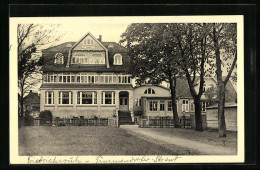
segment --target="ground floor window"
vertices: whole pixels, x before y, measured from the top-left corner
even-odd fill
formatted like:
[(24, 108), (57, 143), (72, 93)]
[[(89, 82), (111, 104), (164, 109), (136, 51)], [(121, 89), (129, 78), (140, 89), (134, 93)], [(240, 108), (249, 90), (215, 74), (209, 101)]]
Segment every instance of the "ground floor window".
[(89, 92), (83, 91), (81, 92), (77, 92), (77, 104), (97, 104), (97, 93), (95, 92)]
[(102, 92), (102, 98), (101, 103), (104, 104), (115, 104), (115, 92)]
[(46, 91), (45, 94), (45, 104), (54, 104), (54, 92), (52, 91)]
[(172, 101), (168, 101), (168, 111), (172, 111)]
[(189, 100), (183, 100), (182, 107), (182, 112), (189, 112)]
[(150, 110), (151, 111), (157, 111), (157, 106), (158, 102), (156, 101), (151, 101), (149, 102), (150, 108), (149, 106)]
[(164, 101), (160, 101), (160, 111), (164, 111), (165, 110), (165, 106)]
[(141, 99), (136, 99), (135, 102), (135, 106), (141, 106)]
[(194, 112), (194, 107), (195, 109), (194, 102), (191, 102), (190, 111), (193, 112)]
[(73, 96), (72, 92), (66, 92), (60, 91), (59, 94), (59, 104), (73, 104)]

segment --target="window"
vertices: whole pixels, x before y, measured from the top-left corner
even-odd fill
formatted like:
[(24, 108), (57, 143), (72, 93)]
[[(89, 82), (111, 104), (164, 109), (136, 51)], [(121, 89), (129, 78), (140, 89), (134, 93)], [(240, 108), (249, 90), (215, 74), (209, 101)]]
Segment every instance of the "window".
[(104, 104), (112, 104), (110, 105), (115, 104), (115, 92), (102, 92), (102, 98), (101, 103)]
[(205, 112), (206, 112), (206, 102), (201, 102), (202, 107), (202, 111)]
[(153, 89), (149, 88), (145, 90), (144, 94), (155, 94), (155, 91)]
[(54, 63), (57, 64), (63, 64), (64, 57), (62, 53), (58, 53), (55, 55), (55, 59)]
[(52, 91), (49, 91), (45, 92), (45, 104), (54, 104), (54, 92)]
[(122, 55), (120, 54), (115, 54), (114, 57), (114, 63), (112, 64), (117, 65), (122, 65)]
[(172, 111), (172, 102), (170, 101), (168, 101), (168, 111)]
[(194, 102), (191, 102), (190, 111), (193, 112), (194, 112), (194, 107), (195, 109)]
[(118, 83), (127, 84), (127, 83), (131, 83), (131, 76), (129, 75), (118, 75)]
[(86, 92), (82, 91), (84, 92), (77, 92), (77, 104), (97, 104), (97, 93), (95, 92)]
[(94, 43), (93, 39), (89, 38), (87, 38), (83, 40), (83, 45), (93, 45)]
[(72, 92), (59, 92), (59, 104), (73, 104), (73, 96)]
[(182, 108), (182, 112), (189, 112), (189, 100), (183, 100)]
[(149, 102), (150, 108), (149, 106), (150, 110), (151, 111), (157, 111), (157, 106), (158, 102), (156, 101), (151, 101)]
[(136, 105), (135, 103), (136, 106), (141, 106), (141, 99), (136, 99), (135, 101)]
[(165, 106), (164, 101), (160, 101), (160, 111), (164, 111), (165, 110)]

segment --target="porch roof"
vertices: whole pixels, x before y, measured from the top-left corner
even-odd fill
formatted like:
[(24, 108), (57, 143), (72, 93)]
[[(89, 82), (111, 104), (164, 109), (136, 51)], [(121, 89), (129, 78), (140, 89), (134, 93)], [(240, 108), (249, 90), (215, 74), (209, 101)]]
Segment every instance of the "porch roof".
[(42, 89), (46, 88), (47, 89), (51, 88), (58, 89), (82, 89), (80, 88), (89, 89), (109, 89), (116, 90), (127, 89), (131, 90), (133, 89), (132, 84), (61, 84), (50, 83), (46, 84), (42, 84), (40, 88)]

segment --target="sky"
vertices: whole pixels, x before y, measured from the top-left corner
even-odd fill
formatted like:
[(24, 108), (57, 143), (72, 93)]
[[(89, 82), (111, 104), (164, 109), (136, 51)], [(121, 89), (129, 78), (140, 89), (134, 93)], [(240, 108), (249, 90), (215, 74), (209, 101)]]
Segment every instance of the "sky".
[[(126, 30), (127, 26), (132, 23), (156, 23), (177, 22), (175, 23), (182, 22), (180, 23), (187, 22), (201, 22), (203, 17), (203, 22), (214, 22), (212, 21), (221, 22), (230, 22), (230, 20), (239, 22), (242, 18), (238, 18), (233, 19), (232, 16), (228, 17), (216, 16), (217, 17), (207, 16), (200, 17), (196, 16), (181, 17), (171, 16), (164, 16), (160, 17), (158, 16), (152, 17), (146, 16), (148, 17), (43, 17), (39, 18), (35, 17), (25, 18), (11, 18), (10, 23), (11, 28), (10, 35), (13, 35), (12, 28), (15, 32), (16, 29), (14, 28), (19, 22), (24, 24), (28, 23), (40, 24), (47, 28), (51, 26), (56, 30), (57, 34), (62, 34), (63, 36), (54, 44), (57, 45), (64, 42), (73, 41), (77, 41), (81, 39), (85, 34), (89, 32), (97, 38), (102, 34), (102, 41), (113, 42), (118, 43), (121, 38), (122, 33)], [(37, 87), (33, 90), (38, 90)], [(15, 38), (13, 42), (16, 42)]]
[(108, 42), (119, 42), (121, 34), (125, 31), (128, 25), (128, 24), (123, 23), (105, 24), (99, 23), (101, 24), (80, 24), (80, 23), (71, 25), (73, 24), (65, 23), (67, 24), (60, 24), (60, 25), (57, 29), (60, 33), (64, 33), (64, 35), (60, 40), (58, 43), (60, 43), (70, 41), (77, 41), (81, 39), (85, 34), (89, 32), (95, 36), (97, 38), (99, 38), (99, 35), (102, 35), (102, 41)]

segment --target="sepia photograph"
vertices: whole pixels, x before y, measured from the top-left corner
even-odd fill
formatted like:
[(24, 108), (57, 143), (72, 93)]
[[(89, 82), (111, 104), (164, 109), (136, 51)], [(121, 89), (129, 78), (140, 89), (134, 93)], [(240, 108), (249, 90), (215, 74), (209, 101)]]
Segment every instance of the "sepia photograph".
[(244, 162), (244, 89), (243, 16), (151, 16), (143, 17), (15, 17), (10, 17), (10, 102), (10, 164), (81, 164), (96, 163), (100, 164), (119, 163), (171, 163)]

